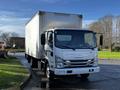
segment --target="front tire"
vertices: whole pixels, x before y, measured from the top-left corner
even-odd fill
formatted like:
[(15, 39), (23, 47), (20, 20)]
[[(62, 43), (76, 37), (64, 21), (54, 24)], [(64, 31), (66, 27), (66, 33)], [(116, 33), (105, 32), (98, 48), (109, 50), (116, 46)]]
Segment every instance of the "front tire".
[(48, 80), (54, 80), (55, 75), (51, 72), (53, 71), (50, 71), (50, 68), (48, 64), (46, 66), (45, 75)]

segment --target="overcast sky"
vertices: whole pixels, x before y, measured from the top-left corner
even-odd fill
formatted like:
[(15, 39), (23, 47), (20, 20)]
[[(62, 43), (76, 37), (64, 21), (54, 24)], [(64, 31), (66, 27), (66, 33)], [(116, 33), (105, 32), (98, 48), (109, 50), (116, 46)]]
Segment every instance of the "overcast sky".
[(94, 22), (92, 21), (96, 20), (105, 15), (120, 15), (120, 0), (0, 0), (0, 29), (1, 31), (10, 32), (16, 32), (21, 35), (19, 36), (24, 36), (24, 32), (25, 24), (38, 10), (46, 11), (59, 12), (71, 13), (82, 14), (84, 19), (84, 26), (89, 23)]

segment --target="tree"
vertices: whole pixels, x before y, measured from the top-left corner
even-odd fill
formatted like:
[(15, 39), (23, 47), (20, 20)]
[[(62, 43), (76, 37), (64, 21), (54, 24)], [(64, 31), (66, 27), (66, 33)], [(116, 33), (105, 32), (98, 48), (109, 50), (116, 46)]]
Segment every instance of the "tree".
[(117, 16), (114, 21), (114, 38), (115, 36), (114, 42), (116, 43), (120, 43), (120, 16)]
[(8, 47), (10, 44), (9, 39), (10, 41), (10, 33), (6, 32), (4, 33), (2, 33), (1, 36), (2, 39), (6, 44)]
[(0, 39), (1, 41), (1, 37), (2, 31), (0, 31)]
[(100, 22), (96, 21), (97, 22), (94, 22), (89, 25), (89, 29), (97, 33), (101, 33), (102, 31), (102, 27)]
[(109, 48), (111, 51), (112, 47), (112, 37), (113, 23), (113, 16), (111, 15), (107, 15), (109, 16), (105, 16), (103, 17), (99, 20), (101, 24), (103, 31), (104, 42), (104, 46)]
[(14, 32), (12, 32), (11, 35), (11, 37), (19, 37), (19, 34)]
[(110, 48), (111, 50), (112, 42), (112, 36), (113, 22), (113, 16), (111, 15), (107, 15), (109, 16), (105, 16), (101, 18), (95, 22), (93, 22), (93, 23), (89, 25), (89, 29), (90, 29), (96, 32), (97, 33), (101, 33), (103, 36), (103, 46), (106, 47)]
[(17, 33), (13, 32), (2, 32), (0, 36), (2, 40), (6, 43), (6, 46), (11, 47), (13, 43), (10, 41), (10, 38), (13, 37), (18, 37), (19, 35)]

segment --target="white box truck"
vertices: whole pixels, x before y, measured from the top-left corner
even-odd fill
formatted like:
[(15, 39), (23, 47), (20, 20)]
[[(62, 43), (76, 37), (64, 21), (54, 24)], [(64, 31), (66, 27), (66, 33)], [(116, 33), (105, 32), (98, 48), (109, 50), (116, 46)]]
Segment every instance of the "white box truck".
[(91, 72), (92, 73), (99, 72), (98, 60), (97, 53), (96, 40), (95, 33), (91, 31), (87, 30), (82, 30), (82, 15), (74, 14), (59, 13), (53, 12), (48, 12), (40, 11), (26, 24), (25, 31), (25, 48), (26, 48), (25, 52), (25, 56), (30, 64), (31, 64), (32, 68), (38, 68), (45, 73), (46, 77), (50, 79), (54, 79), (56, 76), (73, 75), (81, 75), (81, 78), (87, 78)]

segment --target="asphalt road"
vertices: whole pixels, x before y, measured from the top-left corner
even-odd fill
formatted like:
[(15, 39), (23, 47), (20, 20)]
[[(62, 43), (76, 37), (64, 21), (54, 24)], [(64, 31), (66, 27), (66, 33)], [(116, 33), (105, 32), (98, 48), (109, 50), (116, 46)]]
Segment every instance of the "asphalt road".
[[(26, 90), (77, 90), (82, 89), (82, 90), (86, 89), (93, 90), (120, 90), (120, 60), (99, 60), (99, 65), (101, 69), (101, 71), (99, 73), (91, 74), (89, 78), (85, 80), (81, 80), (80, 77), (67, 77), (63, 79), (58, 79), (54, 81), (50, 82), (44, 78), (42, 73), (38, 70), (34, 70), (30, 71), (32, 72), (32, 78), (25, 88), (23, 89)], [(23, 53), (22, 53), (18, 53), (14, 55), (21, 61), (21, 62), (26, 68), (30, 69), (29, 63), (28, 65), (26, 58), (25, 60), (24, 55)]]

